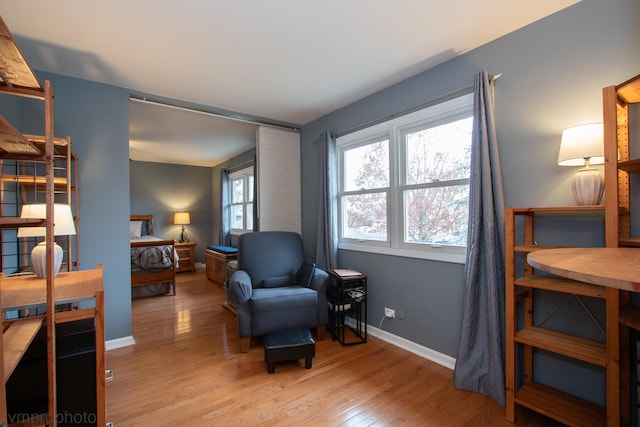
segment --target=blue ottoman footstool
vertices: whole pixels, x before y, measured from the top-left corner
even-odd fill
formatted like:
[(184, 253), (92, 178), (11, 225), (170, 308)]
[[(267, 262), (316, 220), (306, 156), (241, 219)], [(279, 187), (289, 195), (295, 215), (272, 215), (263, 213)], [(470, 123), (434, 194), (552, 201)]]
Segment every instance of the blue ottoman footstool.
[(312, 359), (315, 355), (315, 342), (309, 330), (307, 329), (288, 330), (276, 331), (268, 333), (263, 336), (263, 340), (265, 351), (265, 361), (267, 364), (268, 373), (273, 373), (275, 369), (274, 362), (289, 361), (301, 359), (305, 359), (305, 368), (309, 370), (312, 366)]

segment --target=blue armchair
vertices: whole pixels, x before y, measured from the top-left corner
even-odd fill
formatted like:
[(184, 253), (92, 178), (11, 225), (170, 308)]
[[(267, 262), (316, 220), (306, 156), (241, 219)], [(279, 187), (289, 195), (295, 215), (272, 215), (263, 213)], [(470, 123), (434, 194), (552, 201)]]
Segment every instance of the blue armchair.
[(326, 290), (329, 280), (327, 272), (305, 263), (302, 239), (298, 233), (279, 231), (245, 233), (238, 239), (238, 268), (230, 278), (229, 287), (230, 295), (236, 306), (241, 352), (245, 353), (249, 351), (251, 344), (251, 337), (261, 336), (270, 331), (299, 328), (316, 328), (316, 335), (319, 340), (323, 339), (328, 321)]

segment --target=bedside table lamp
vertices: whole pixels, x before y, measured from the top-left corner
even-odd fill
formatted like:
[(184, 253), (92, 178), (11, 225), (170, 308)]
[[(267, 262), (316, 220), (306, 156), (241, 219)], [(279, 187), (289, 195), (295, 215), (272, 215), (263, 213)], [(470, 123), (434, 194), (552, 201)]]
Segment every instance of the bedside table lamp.
[[(54, 236), (69, 235), (75, 235), (76, 233), (74, 222), (70, 206), (66, 204), (54, 204)], [(33, 248), (31, 255), (32, 264), (35, 274), (40, 278), (46, 278), (46, 240), (44, 240)], [(22, 206), (21, 218), (38, 218), (42, 219), (46, 218), (46, 204), (30, 204)], [(40, 237), (46, 235), (46, 227), (20, 227), (16, 236), (20, 238), (31, 237)], [(58, 244), (54, 242), (54, 277), (57, 275), (60, 269), (63, 257), (63, 250)]]
[(189, 241), (187, 232), (185, 230), (185, 225), (190, 224), (190, 214), (187, 212), (180, 212), (174, 214), (174, 225), (182, 225), (179, 241), (181, 243)]
[(558, 158), (558, 165), (565, 166), (584, 166), (574, 176), (572, 182), (572, 189), (577, 205), (596, 205), (600, 204), (604, 190), (604, 175), (591, 165), (604, 163), (603, 127), (602, 123), (595, 123), (576, 126), (563, 131)]

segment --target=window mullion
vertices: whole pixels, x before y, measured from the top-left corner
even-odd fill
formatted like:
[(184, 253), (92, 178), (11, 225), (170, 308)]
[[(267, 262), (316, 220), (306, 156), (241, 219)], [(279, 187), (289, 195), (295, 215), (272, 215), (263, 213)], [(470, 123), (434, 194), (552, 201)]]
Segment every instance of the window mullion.
[(389, 239), (391, 247), (396, 248), (400, 246), (403, 238), (403, 210), (402, 195), (399, 190), (399, 186), (403, 180), (402, 175), (404, 169), (401, 165), (404, 155), (400, 142), (400, 134), (397, 128), (393, 127), (390, 132), (389, 138), (391, 147), (390, 148), (390, 199), (388, 204), (390, 212), (388, 214), (390, 234)]

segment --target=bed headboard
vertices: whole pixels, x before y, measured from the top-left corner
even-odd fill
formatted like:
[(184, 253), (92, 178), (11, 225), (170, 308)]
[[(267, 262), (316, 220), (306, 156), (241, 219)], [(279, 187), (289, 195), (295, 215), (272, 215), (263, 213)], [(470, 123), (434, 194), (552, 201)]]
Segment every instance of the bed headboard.
[(154, 235), (154, 222), (153, 215), (130, 215), (130, 221), (141, 221), (142, 223), (141, 231), (140, 235)]

